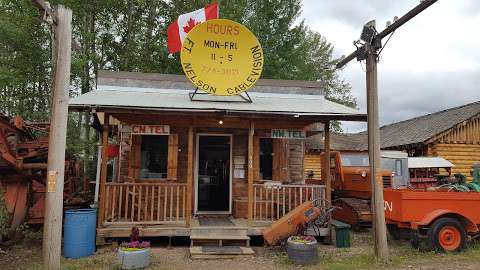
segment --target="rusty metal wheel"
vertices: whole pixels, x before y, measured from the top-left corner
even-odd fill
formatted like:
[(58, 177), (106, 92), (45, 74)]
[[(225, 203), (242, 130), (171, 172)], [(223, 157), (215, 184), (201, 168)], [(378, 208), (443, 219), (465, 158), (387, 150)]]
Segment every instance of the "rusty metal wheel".
[(460, 251), (465, 248), (466, 236), (466, 232), (463, 226), (457, 219), (451, 218), (440, 218), (433, 223), (430, 228), (428, 233), (429, 243), (436, 251), (441, 252), (455, 252)]

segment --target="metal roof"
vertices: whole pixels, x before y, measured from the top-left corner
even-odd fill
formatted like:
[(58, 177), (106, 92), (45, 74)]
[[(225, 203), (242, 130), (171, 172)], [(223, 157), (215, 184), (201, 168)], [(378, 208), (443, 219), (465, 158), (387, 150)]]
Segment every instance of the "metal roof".
[[(331, 150), (342, 151), (364, 151), (368, 150), (368, 139), (366, 134), (340, 133), (332, 132), (330, 138), (330, 146)], [(306, 139), (306, 149), (311, 150), (324, 150), (324, 134), (322, 133), (311, 136)]]
[(335, 119), (364, 121), (367, 116), (356, 110), (337, 103), (326, 100), (323, 95), (308, 95), (250, 92), (253, 103), (239, 102), (221, 102), (227, 99), (231, 100), (239, 97), (223, 97), (207, 95), (203, 95), (207, 101), (191, 101), (189, 97), (190, 90), (131, 87), (126, 87), (106, 85), (99, 85), (96, 90), (87, 93), (71, 99), (69, 103), (70, 110), (87, 110), (92, 108), (101, 109), (128, 109), (151, 110), (183, 112), (216, 112), (288, 115), (299, 117), (304, 116), (327, 116)]
[(409, 157), (408, 160), (408, 168), (450, 168), (455, 166), (449, 161), (443, 158), (439, 157)]

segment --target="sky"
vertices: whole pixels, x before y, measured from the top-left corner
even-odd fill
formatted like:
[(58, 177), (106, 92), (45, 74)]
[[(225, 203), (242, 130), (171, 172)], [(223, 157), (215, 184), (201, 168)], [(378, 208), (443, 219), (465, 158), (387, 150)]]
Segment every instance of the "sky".
[[(480, 0), (440, 0), (401, 27), (397, 29), (381, 54), (378, 70), (379, 104), (380, 124), (383, 125), (399, 121), (480, 100)], [(419, 4), (421, 0), (397, 0), (393, 1), (381, 0), (303, 0), (303, 9), (302, 18), (309, 27), (323, 35), (334, 47), (334, 57), (350, 54), (354, 50), (353, 41), (358, 40), (363, 26), (366, 22), (376, 19), (378, 33), (386, 27), (387, 21), (393, 21), (394, 16), (400, 17)], [(365, 64), (353, 60), (339, 73), (352, 87), (352, 93), (357, 99), (359, 109), (366, 113)], [(366, 123), (348, 122), (343, 124), (344, 132), (358, 132), (366, 129)]]

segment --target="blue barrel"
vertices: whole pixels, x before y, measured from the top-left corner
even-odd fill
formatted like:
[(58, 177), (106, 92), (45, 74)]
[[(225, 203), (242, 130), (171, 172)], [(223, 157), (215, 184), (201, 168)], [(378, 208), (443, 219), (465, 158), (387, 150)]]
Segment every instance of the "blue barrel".
[(97, 213), (96, 209), (79, 209), (75, 210), (68, 210), (65, 212), (64, 233), (64, 257), (73, 259), (92, 255), (95, 251), (96, 225), (96, 217)]

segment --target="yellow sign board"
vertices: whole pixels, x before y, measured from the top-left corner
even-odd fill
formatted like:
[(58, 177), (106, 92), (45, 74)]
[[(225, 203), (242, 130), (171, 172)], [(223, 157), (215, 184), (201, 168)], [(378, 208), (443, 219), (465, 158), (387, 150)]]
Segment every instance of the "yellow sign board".
[(238, 95), (254, 86), (261, 74), (263, 69), (264, 58), (263, 51), (259, 42), (252, 32), (242, 25), (236, 22), (225, 19), (215, 19), (206, 21), (194, 27), (188, 34), (183, 43), (181, 54), (181, 62), (185, 75), (195, 86), (204, 91), (214, 95)]

